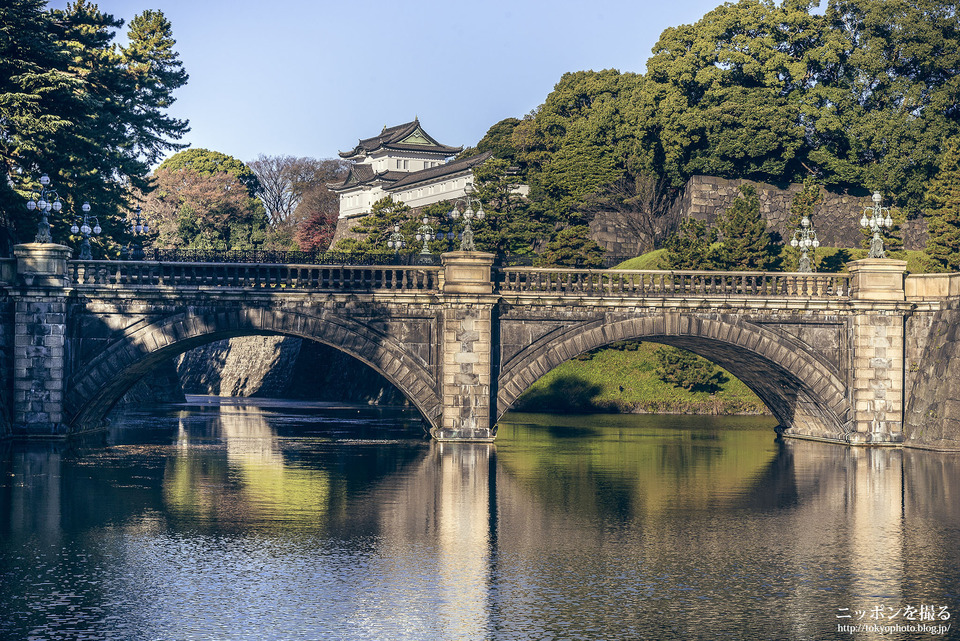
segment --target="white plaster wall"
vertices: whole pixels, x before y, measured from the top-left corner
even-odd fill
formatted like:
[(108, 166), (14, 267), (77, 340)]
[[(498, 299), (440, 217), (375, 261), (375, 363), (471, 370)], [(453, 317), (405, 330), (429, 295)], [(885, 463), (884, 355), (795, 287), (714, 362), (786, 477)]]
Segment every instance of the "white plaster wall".
[(415, 186), (408, 190), (392, 193), (393, 199), (404, 203), (411, 207), (420, 207), (446, 200), (452, 200), (464, 197), (466, 184), (472, 184), (473, 179), (472, 170), (446, 180), (426, 185)]

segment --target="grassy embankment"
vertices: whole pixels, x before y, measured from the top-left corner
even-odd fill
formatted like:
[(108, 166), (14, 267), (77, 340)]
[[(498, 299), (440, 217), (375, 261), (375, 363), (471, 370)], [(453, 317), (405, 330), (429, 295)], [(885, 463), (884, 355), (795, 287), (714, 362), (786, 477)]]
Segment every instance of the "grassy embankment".
[[(714, 391), (688, 391), (661, 380), (656, 374), (656, 360), (653, 354), (660, 345), (653, 343), (642, 343), (637, 350), (605, 349), (597, 350), (584, 360), (575, 359), (564, 363), (545, 375), (520, 397), (514, 407), (516, 411), (539, 412), (614, 412), (696, 414), (752, 414), (767, 413), (765, 406), (743, 383), (725, 371), (721, 370), (720, 383)], [(817, 267), (820, 272), (842, 272), (845, 262), (865, 257), (866, 250), (822, 247), (817, 250)], [(666, 269), (663, 263), (665, 250), (657, 250), (622, 263), (618, 269)], [(904, 251), (910, 273), (924, 273), (924, 252)]]

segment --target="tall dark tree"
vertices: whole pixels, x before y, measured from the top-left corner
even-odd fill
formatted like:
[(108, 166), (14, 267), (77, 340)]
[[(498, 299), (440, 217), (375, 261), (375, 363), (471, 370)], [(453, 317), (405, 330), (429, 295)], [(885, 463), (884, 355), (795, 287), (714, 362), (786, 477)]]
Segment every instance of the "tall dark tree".
[(647, 65), (648, 72), (635, 98), (638, 155), (645, 170), (668, 177), (675, 186), (681, 186), (691, 174), (698, 173), (763, 180), (791, 178), (801, 169), (799, 154), (805, 137), (797, 103), (798, 93), (811, 81), (805, 59), (807, 50), (816, 44), (816, 17), (809, 14), (810, 1), (789, 0), (778, 6), (771, 0), (744, 0), (719, 6), (695, 24), (668, 28), (662, 34)]
[(626, 171), (633, 142), (627, 111), (630, 97), (641, 80), (640, 76), (611, 70), (565, 73), (544, 103), (532, 115), (515, 126), (511, 138), (518, 162), (526, 168), (535, 215), (540, 221), (559, 225), (585, 223), (591, 214), (585, 200), (603, 186), (615, 181)]
[(927, 194), (927, 209), (926, 214), (929, 220), (929, 235), (926, 251), (934, 268), (940, 271), (960, 272), (960, 137), (953, 137), (946, 145), (940, 160), (940, 170), (929, 186)]
[(162, 12), (147, 10), (132, 19), (128, 33), (129, 42), (122, 50), (122, 56), (134, 92), (140, 103), (135, 109), (127, 128), (135, 146), (133, 151), (149, 165), (153, 164), (169, 150), (180, 146), (170, 146), (169, 138), (179, 139), (189, 131), (188, 122), (170, 116), (166, 111), (175, 102), (174, 91), (186, 84), (188, 78), (178, 54), (174, 49), (175, 41), (172, 36), (172, 26)]
[(133, 20), (128, 47), (118, 48), (112, 43), (116, 31), (123, 23), (84, 0), (69, 4), (65, 10), (43, 11), (43, 4), (29, 0), (13, 0), (0, 6), (2, 64), (6, 67), (0, 75), (0, 167), (6, 180), (0, 180), (0, 207), (12, 215), (12, 237), (19, 241), (32, 239), (37, 223), (26, 218), (23, 205), (41, 172), (49, 174), (66, 204), (66, 210), (52, 221), (54, 241), (70, 243), (67, 230), (80, 202), (88, 199), (104, 230), (97, 253), (110, 252), (111, 240), (124, 238), (123, 214), (128, 207), (128, 187), (145, 188), (150, 166), (163, 152), (180, 147), (176, 141), (187, 129), (186, 123), (167, 117), (165, 111), (173, 101), (172, 93), (187, 80), (174, 51), (169, 23), (158, 12), (147, 12)]
[(808, 89), (802, 103), (810, 148), (808, 163), (819, 170), (827, 184), (854, 185), (893, 194), (908, 215), (920, 211), (928, 182), (935, 172), (941, 141), (960, 133), (960, 24), (956, 2), (940, 0), (831, 0), (824, 14), (819, 46), (809, 52), (808, 59), (815, 83)]

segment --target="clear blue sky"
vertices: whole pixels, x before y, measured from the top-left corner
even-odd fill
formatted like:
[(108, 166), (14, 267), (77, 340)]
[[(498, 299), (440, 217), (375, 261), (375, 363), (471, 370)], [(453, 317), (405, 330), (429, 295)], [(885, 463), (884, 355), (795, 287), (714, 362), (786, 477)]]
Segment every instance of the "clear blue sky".
[[(652, 47), (665, 27), (695, 22), (721, 0), (676, 0), (669, 2), (626, 0), (484, 0), (467, 3), (454, 0), (281, 0), (224, 2), (217, 0), (98, 0), (100, 9), (126, 21), (145, 9), (160, 9), (171, 22), (179, 53), (190, 78), (170, 113), (190, 121), (192, 131), (183, 140), (192, 146), (213, 149), (250, 161), (259, 154), (331, 157), (388, 126), (407, 122), (418, 116), (425, 129), (443, 144), (470, 146), (477, 143), (491, 125), (507, 117), (521, 117), (541, 104), (565, 71), (615, 69), (642, 73)], [(63, 9), (67, 0), (54, 0), (48, 6)]]

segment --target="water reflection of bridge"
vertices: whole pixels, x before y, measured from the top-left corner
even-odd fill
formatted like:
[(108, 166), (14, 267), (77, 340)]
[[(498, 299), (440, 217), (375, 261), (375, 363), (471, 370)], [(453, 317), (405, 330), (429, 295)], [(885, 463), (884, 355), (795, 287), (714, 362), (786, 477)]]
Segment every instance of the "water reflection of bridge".
[[(689, 349), (715, 361), (746, 383), (767, 404), (787, 435), (845, 443), (960, 448), (960, 426), (944, 376), (924, 376), (922, 362), (950, 362), (951, 347), (930, 334), (951, 324), (958, 287), (956, 276), (904, 276), (905, 262), (870, 259), (851, 263), (849, 274), (734, 273), (493, 268), (491, 255), (459, 252), (444, 255), (442, 266), (407, 267), (69, 261), (66, 247), (28, 244), (17, 248), (17, 259), (0, 265), (5, 274), (0, 320), (8, 374), (1, 387), (12, 401), (7, 431), (29, 436), (61, 435), (94, 429), (121, 395), (156, 364), (206, 342), (242, 335), (275, 334), (299, 337), (331, 345), (375, 368), (410, 398), (438, 440), (491, 441), (496, 433), (496, 423), (523, 391), (547, 371), (582, 352), (627, 339), (651, 340)], [(926, 399), (942, 397), (946, 401), (932, 408)]]
[(83, 465), (54, 445), (19, 449), (3, 472), (34, 483), (0, 495), (0, 513), (10, 538), (40, 530), (57, 535), (96, 526), (97, 510), (76, 510), (93, 496), (130, 511), (117, 522), (134, 529), (147, 512), (171, 529), (260, 532), (293, 540), (308, 532), (363, 534), (375, 551), (366, 556), (380, 591), (357, 592), (346, 606), (358, 630), (374, 631), (385, 621), (402, 621), (408, 629), (444, 629), (461, 638), (488, 638), (492, 629), (517, 639), (529, 624), (550, 634), (562, 630), (621, 630), (624, 638), (642, 638), (655, 622), (681, 637), (766, 612), (786, 638), (828, 638), (839, 608), (941, 601), (956, 589), (955, 557), (936, 575), (927, 574), (935, 559), (955, 549), (950, 531), (935, 524), (960, 522), (960, 502), (949, 493), (960, 484), (960, 462), (946, 455), (911, 450), (843, 448), (821, 443), (750, 438), (758, 432), (731, 430), (676, 434), (667, 439), (632, 438), (621, 429), (593, 428), (594, 434), (571, 441), (534, 427), (510, 425), (499, 444), (430, 443), (358, 485), (349, 485), (343, 460), (306, 459), (281, 438), (255, 407), (240, 407), (204, 426), (183, 414), (174, 453), (155, 481), (162, 491), (89, 473), (112, 468)]

